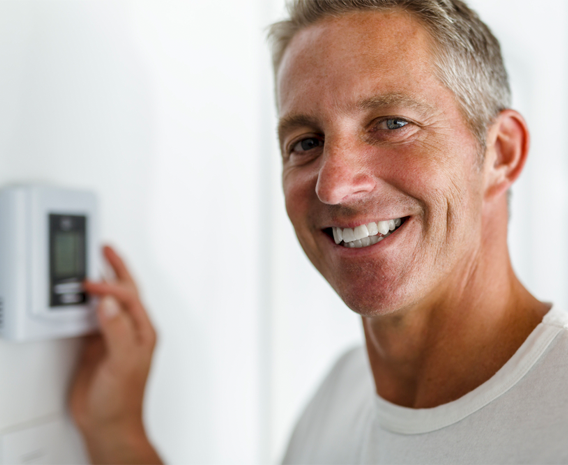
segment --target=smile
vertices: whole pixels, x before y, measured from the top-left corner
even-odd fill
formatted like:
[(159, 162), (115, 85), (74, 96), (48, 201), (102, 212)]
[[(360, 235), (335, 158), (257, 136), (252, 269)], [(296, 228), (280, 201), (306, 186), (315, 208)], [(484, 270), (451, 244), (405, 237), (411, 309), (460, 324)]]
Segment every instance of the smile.
[(401, 226), (406, 218), (398, 218), (389, 220), (369, 223), (365, 225), (361, 225), (355, 228), (346, 228), (332, 227), (333, 237), (337, 245), (349, 248), (360, 248), (372, 246), (389, 236)]

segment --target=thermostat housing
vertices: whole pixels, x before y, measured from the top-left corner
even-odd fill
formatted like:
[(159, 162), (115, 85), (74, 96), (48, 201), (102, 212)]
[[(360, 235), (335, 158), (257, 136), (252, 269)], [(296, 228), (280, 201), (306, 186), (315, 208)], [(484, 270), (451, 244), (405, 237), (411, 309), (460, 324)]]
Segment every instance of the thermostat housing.
[(0, 189), (0, 335), (6, 339), (17, 341), (70, 337), (87, 333), (95, 329), (97, 325), (93, 302), (85, 292), (82, 284), (85, 279), (98, 280), (99, 254), (97, 200), (94, 193), (84, 191), (42, 186), (17, 186)]

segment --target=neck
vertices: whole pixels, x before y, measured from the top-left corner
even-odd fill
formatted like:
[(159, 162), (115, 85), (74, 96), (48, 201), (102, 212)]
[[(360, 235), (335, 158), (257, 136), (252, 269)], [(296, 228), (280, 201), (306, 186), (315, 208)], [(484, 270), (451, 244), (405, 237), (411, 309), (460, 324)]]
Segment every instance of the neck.
[(363, 323), (369, 357), (378, 395), (393, 403), (410, 408), (430, 408), (455, 400), (481, 385), (495, 374), (512, 356), (541, 321), (549, 306), (538, 301), (523, 287), (513, 272), (507, 249), (505, 232), (500, 241), (495, 241), (495, 237), (484, 238), (479, 249), (464, 261), (468, 264), (451, 274), (438, 297), (401, 312), (376, 318), (363, 317)]

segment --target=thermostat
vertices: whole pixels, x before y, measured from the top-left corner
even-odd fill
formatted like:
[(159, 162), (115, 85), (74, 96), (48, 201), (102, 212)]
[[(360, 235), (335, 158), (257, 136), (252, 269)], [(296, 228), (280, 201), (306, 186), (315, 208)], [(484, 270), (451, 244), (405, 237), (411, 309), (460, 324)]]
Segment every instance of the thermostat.
[(98, 280), (99, 253), (97, 202), (96, 195), (91, 192), (42, 186), (18, 186), (0, 189), (0, 335), (6, 339), (18, 341), (67, 337), (84, 334), (93, 330), (97, 325), (93, 302), (86, 293), (82, 284), (85, 279)]

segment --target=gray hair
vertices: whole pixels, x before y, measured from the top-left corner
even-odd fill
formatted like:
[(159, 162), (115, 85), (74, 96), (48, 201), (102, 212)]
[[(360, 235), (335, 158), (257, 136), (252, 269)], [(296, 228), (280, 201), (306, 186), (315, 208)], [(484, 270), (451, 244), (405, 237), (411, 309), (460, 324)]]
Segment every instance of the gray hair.
[(285, 50), (297, 32), (327, 17), (336, 17), (350, 13), (365, 11), (387, 12), (397, 9), (407, 12), (423, 24), (433, 40), (435, 73), (440, 81), (453, 92), (468, 125), (484, 153), (487, 130), (495, 117), (503, 110), (511, 106), (511, 93), (499, 43), (490, 30), (481, 20), (478, 15), (461, 0), (288, 0), (289, 19), (275, 23), (270, 26), (269, 32), (274, 70), (276, 74), (282, 60)]

